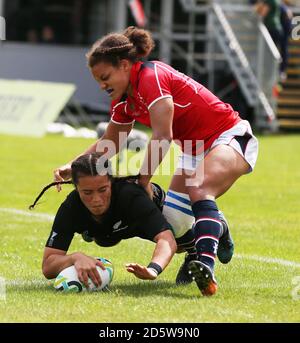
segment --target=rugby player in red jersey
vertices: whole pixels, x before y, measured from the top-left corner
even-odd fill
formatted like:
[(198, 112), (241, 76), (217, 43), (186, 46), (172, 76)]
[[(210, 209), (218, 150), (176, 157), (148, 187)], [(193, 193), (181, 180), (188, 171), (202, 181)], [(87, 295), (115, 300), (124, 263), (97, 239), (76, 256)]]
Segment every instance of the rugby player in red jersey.
[[(204, 86), (162, 62), (156, 61), (143, 62), (155, 46), (149, 31), (129, 26), (124, 32), (110, 34), (97, 41), (87, 54), (88, 65), (94, 78), (99, 84), (101, 89), (107, 91), (112, 100), (111, 120), (103, 136), (83, 153), (98, 151), (103, 152), (107, 150), (107, 141), (113, 142), (115, 147), (110, 155), (117, 153), (122, 142), (119, 138), (121, 133), (129, 134), (136, 120), (152, 129), (152, 135), (140, 173), (139, 183), (151, 194), (150, 180), (166, 153), (172, 141), (180, 145), (182, 152), (168, 191), (163, 212), (167, 220), (173, 227), (179, 248), (180, 240), (185, 241), (185, 234), (193, 226), (195, 252), (191, 248), (177, 277), (177, 281), (189, 282), (193, 279), (203, 295), (213, 295), (217, 290), (217, 282), (213, 272), (216, 255), (223, 264), (229, 262), (233, 253), (233, 244), (226, 221), (216, 204), (216, 199), (227, 191), (239, 177), (252, 171), (256, 162), (258, 151), (258, 143), (252, 132), (249, 122), (241, 119), (238, 113), (228, 104), (224, 103)], [(54, 176), (56, 181), (70, 178), (70, 163), (55, 169)], [(162, 142), (165, 149), (156, 149)]]

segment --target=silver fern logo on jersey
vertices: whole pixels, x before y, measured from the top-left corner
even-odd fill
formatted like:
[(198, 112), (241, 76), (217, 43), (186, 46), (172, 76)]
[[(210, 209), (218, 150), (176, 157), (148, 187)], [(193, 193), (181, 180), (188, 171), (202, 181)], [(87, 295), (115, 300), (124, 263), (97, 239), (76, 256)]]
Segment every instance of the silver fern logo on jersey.
[(48, 245), (51, 246), (53, 245), (55, 237), (59, 234), (53, 231), (49, 240), (49, 241)]
[(0, 40), (6, 40), (6, 22), (4, 17), (0, 16)]

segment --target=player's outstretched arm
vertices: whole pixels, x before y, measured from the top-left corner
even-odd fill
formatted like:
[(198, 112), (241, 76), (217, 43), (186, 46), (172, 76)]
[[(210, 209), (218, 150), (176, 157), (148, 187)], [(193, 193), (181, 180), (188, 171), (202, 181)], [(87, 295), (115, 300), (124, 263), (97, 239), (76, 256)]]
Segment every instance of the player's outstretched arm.
[(171, 260), (177, 250), (177, 246), (173, 234), (169, 229), (165, 231), (161, 232), (155, 236), (154, 240), (156, 244), (150, 264), (146, 267), (136, 263), (130, 263), (126, 265), (127, 272), (133, 273), (137, 277), (141, 279), (145, 279), (152, 280), (156, 279), (159, 274), (164, 270)]
[(173, 132), (172, 128), (174, 111), (174, 106), (173, 101), (169, 98), (165, 99), (162, 99), (156, 102), (149, 110), (152, 130), (152, 136), (148, 144), (148, 145), (144, 160), (139, 172), (140, 176), (138, 183), (145, 188), (145, 189), (151, 198), (149, 183), (155, 171), (158, 167), (167, 153), (170, 147), (171, 143), (173, 139)]

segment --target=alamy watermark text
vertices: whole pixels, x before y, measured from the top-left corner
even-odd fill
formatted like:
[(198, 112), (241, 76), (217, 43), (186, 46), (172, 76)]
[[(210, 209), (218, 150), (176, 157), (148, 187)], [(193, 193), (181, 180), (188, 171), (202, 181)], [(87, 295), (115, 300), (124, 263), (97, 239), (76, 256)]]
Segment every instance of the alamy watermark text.
[(292, 32), (292, 39), (295, 40), (300, 40), (300, 16), (295, 16), (294, 18), (293, 16), (292, 23), (293, 27)]

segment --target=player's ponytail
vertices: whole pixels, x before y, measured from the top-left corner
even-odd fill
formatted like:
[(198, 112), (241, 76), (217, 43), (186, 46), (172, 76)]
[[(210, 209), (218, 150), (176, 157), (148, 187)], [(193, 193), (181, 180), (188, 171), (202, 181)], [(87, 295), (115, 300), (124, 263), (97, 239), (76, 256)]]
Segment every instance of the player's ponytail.
[(155, 45), (150, 32), (146, 30), (130, 26), (121, 33), (111, 33), (96, 41), (86, 55), (88, 65), (91, 69), (100, 62), (109, 63), (116, 67), (119, 65), (120, 60), (126, 59), (133, 63), (134, 63), (140, 59), (149, 56)]
[(154, 48), (155, 44), (152, 38), (152, 36), (150, 32), (144, 29), (139, 28), (132, 26), (129, 27), (123, 31), (124, 36), (128, 38), (131, 43), (135, 46), (136, 50), (136, 54), (138, 58), (143, 58), (148, 56)]
[(86, 154), (79, 157), (72, 163), (71, 167), (72, 181), (63, 181), (53, 182), (44, 187), (43, 189), (37, 197), (32, 205), (28, 206), (31, 211), (35, 206), (39, 200), (48, 189), (54, 186), (61, 184), (72, 184), (77, 185), (80, 177), (88, 176), (107, 175), (110, 180), (113, 180), (111, 164), (107, 159), (102, 159), (101, 153), (94, 153)]
[(59, 181), (57, 182), (53, 182), (44, 187), (43, 189), (40, 193), (36, 198), (32, 205), (29, 206), (29, 210), (35, 209), (34, 208), (35, 206), (39, 200), (48, 189), (54, 186), (64, 184), (71, 184), (74, 182), (70, 181)]

